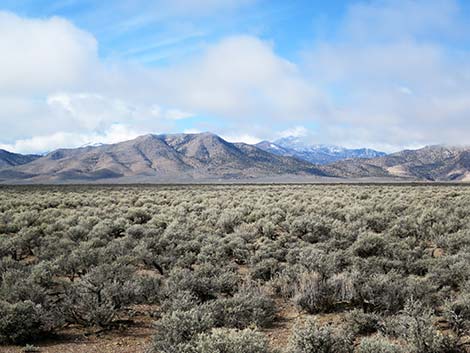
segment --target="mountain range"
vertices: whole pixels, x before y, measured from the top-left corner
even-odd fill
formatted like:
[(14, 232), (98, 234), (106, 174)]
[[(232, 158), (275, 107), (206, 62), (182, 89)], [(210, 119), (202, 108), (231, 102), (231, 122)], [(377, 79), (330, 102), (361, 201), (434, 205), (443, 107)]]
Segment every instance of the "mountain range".
[(327, 164), (346, 159), (355, 158), (372, 158), (387, 155), (383, 152), (380, 152), (375, 150), (366, 148), (356, 149), (348, 149), (343, 147), (332, 145), (312, 145), (308, 144), (300, 137), (289, 136), (277, 140), (273, 142), (265, 141), (256, 144), (257, 147), (271, 153), (282, 156), (289, 156), (304, 160), (316, 164)]
[(351, 150), (336, 146), (320, 145), (309, 146), (299, 142), (294, 138), (287, 138), (271, 142), (264, 141), (256, 145), (241, 143), (231, 143), (212, 133), (182, 134), (145, 135), (132, 140), (114, 144), (100, 144), (68, 149), (58, 149), (43, 156), (31, 155), (22, 155), (0, 150), (0, 183), (30, 183), (135, 182), (150, 182), (251, 181), (261, 180), (284, 181), (339, 181), (343, 180), (454, 181), (470, 181), (470, 147), (431, 146), (416, 150), (407, 150), (387, 155), (381, 152), (368, 149)]
[(432, 181), (470, 181), (470, 147), (458, 147), (435, 145), (437, 146), (429, 146), (416, 150), (406, 150), (372, 159), (360, 159), (346, 160), (327, 165), (322, 168), (325, 174), (339, 176), (346, 178), (364, 178), (362, 177), (412, 179)]
[(0, 181), (18, 180), (36, 182), (62, 182), (112, 180), (122, 179), (131, 182), (138, 180), (150, 181), (154, 180), (177, 181), (213, 179), (248, 179), (278, 175), (316, 175), (321, 176), (325, 175), (318, 167), (310, 163), (290, 157), (278, 156), (262, 150), (254, 146), (242, 143), (230, 143), (211, 133), (194, 134), (146, 135), (132, 140), (114, 144), (82, 147), (73, 149), (59, 149), (27, 163), (14, 167), (0, 170)]
[(25, 164), (33, 161), (36, 159), (40, 158), (42, 156), (36, 155), (25, 155), (14, 153), (4, 150), (0, 149), (0, 168), (11, 167), (12, 167)]

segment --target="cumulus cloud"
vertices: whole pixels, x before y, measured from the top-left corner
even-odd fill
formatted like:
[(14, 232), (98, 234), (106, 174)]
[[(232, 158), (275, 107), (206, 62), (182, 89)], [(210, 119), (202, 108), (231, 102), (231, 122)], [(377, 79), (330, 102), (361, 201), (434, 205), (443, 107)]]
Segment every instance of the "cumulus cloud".
[(66, 20), (55, 17), (46, 20), (21, 18), (11, 13), (5, 12), (0, 12), (0, 67), (0, 94), (11, 94), (17, 92), (24, 94), (28, 92), (42, 93), (46, 90), (58, 87), (68, 87), (72, 88), (83, 82), (83, 78), (89, 75), (93, 75), (97, 62), (97, 43), (94, 37), (88, 33), (79, 29)]
[[(64, 143), (68, 146), (85, 144), (95, 140), (110, 141), (116, 136), (127, 138), (135, 133), (213, 130), (231, 140), (252, 141), (289, 135), (306, 136), (316, 143), (334, 143), (350, 147), (367, 146), (383, 146), (387, 151), (433, 143), (466, 143), (470, 129), (470, 61), (467, 47), (446, 44), (458, 42), (469, 27), (460, 18), (458, 3), (453, 0), (377, 0), (353, 3), (336, 31), (321, 41), (316, 41), (303, 52), (302, 60), (295, 62), (278, 55), (274, 42), (247, 35), (232, 36), (207, 45), (203, 51), (165, 67), (151, 68), (119, 62), (110, 63), (98, 58), (98, 43), (93, 36), (63, 19), (28, 19), (0, 11), (0, 51), (9, 54), (0, 56), (0, 122), (5, 132), (0, 142), (14, 150), (28, 152), (49, 150)], [(228, 9), (236, 5), (234, 1), (206, 0), (207, 9)], [(212, 117), (198, 125), (184, 125), (184, 120), (193, 117)], [(175, 8), (196, 4), (190, 0), (182, 0), (174, 3)], [(130, 133), (110, 133), (117, 126)], [(316, 126), (308, 132), (306, 126)]]
[(133, 139), (143, 134), (143, 131), (136, 130), (128, 126), (120, 124), (113, 124), (106, 130), (102, 132), (79, 133), (69, 132), (57, 132), (50, 135), (40, 135), (25, 139), (20, 139), (11, 144), (0, 144), (0, 148), (20, 153), (44, 153), (61, 148), (70, 148), (98, 144), (110, 144)]
[(325, 99), (312, 83), (304, 79), (295, 64), (276, 55), (271, 44), (250, 36), (236, 36), (227, 38), (212, 46), (200, 57), (159, 73), (157, 81), (162, 90), (158, 94), (178, 106), (188, 107), (187, 109), (227, 118), (246, 120), (259, 119), (309, 119), (316, 112), (324, 109)]
[(58, 93), (52, 95), (47, 98), (47, 103), (50, 108), (52, 114), (57, 118), (62, 120), (67, 119), (71, 122), (75, 122), (78, 128), (89, 130), (101, 129), (118, 121), (125, 121), (129, 124), (141, 125), (155, 121), (170, 120), (182, 120), (193, 116), (194, 114), (173, 108), (165, 108), (155, 104), (135, 103), (130, 100), (126, 100), (104, 96), (100, 94), (92, 93)]

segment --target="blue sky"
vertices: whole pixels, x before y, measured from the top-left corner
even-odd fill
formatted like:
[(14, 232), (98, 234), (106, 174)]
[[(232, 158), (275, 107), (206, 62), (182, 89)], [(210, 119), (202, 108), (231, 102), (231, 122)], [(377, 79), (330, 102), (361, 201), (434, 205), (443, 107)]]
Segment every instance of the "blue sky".
[(312, 40), (330, 35), (352, 1), (322, 1), (318, 0), (304, 1), (283, 1), (279, 0), (261, 1), (241, 1), (241, 5), (233, 5), (231, 1), (202, 1), (201, 8), (207, 5), (208, 9), (192, 10), (198, 7), (197, 0), (186, 12), (184, 0), (176, 8), (157, 1), (108, 1), (72, 0), (53, 1), (43, 0), (6, 0), (1, 7), (24, 17), (37, 18), (47, 18), (58, 16), (68, 19), (77, 26), (93, 34), (99, 42), (99, 51), (101, 58), (109, 60), (128, 60), (152, 66), (171, 64), (187, 55), (203, 50), (206, 45), (230, 36), (242, 34), (249, 34), (275, 43), (277, 52), (284, 57), (295, 60), (302, 48), (311, 45)]
[(0, 4), (0, 50), (8, 55), (0, 61), (0, 122), (5, 126), (0, 137), (0, 147), (21, 152), (39, 152), (63, 146), (70, 147), (93, 142), (115, 142), (145, 133), (213, 131), (232, 141), (253, 142), (296, 134), (313, 143), (329, 143), (353, 147), (366, 146), (388, 151), (439, 143), (466, 144), (470, 130), (470, 3), (463, 0), (351, 0), (334, 1), (226, 0), (119, 0), (115, 1), (69, 0), (2, 0)]

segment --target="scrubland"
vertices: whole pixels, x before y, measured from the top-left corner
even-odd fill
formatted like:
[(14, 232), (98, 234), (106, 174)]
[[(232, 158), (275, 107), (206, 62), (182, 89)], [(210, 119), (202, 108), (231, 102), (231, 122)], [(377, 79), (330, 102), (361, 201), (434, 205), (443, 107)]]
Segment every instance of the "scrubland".
[(143, 336), (142, 341), (127, 341), (127, 347), (113, 346), (108, 352), (182, 353), (445, 353), (470, 352), (470, 188), (465, 186), (369, 185), (244, 185), (140, 186), (72, 186), (0, 187), (0, 350), (76, 352), (72, 346), (67, 348), (68, 338), (78, 334), (111, 342), (134, 332)]

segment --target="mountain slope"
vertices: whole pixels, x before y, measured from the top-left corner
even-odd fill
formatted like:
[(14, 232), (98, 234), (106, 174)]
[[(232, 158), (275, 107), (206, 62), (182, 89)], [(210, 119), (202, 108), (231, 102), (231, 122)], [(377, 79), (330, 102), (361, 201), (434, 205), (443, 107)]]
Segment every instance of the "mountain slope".
[(424, 148), (416, 150), (406, 150), (385, 156), (364, 160), (355, 159), (342, 161), (321, 168), (327, 173), (335, 176), (348, 177), (393, 177), (435, 181), (450, 181), (454, 180), (465, 181), (470, 181), (470, 148), (466, 147), (434, 146), (428, 146)]
[(130, 141), (110, 145), (90, 146), (73, 149), (59, 149), (26, 165), (5, 170), (0, 173), (0, 178), (7, 179), (15, 178), (41, 181), (96, 180), (118, 178), (147, 177), (151, 180), (162, 178), (168, 180), (218, 178), (237, 179), (289, 174), (302, 175), (325, 175), (322, 171), (312, 164), (292, 158), (274, 155), (249, 145), (230, 143), (211, 133), (199, 134), (149, 135), (142, 136)]
[(5, 150), (0, 149), (0, 168), (10, 167), (15, 166), (26, 164), (31, 162), (41, 157), (42, 156), (36, 155), (25, 155), (9, 152)]
[(274, 154), (284, 156), (289, 156), (304, 160), (316, 164), (327, 164), (346, 159), (355, 158), (372, 158), (386, 155), (385, 153), (366, 148), (356, 149), (349, 149), (338, 146), (330, 145), (307, 145), (301, 138), (293, 137), (285, 137), (273, 142), (265, 141), (260, 142), (256, 146), (261, 149)]

